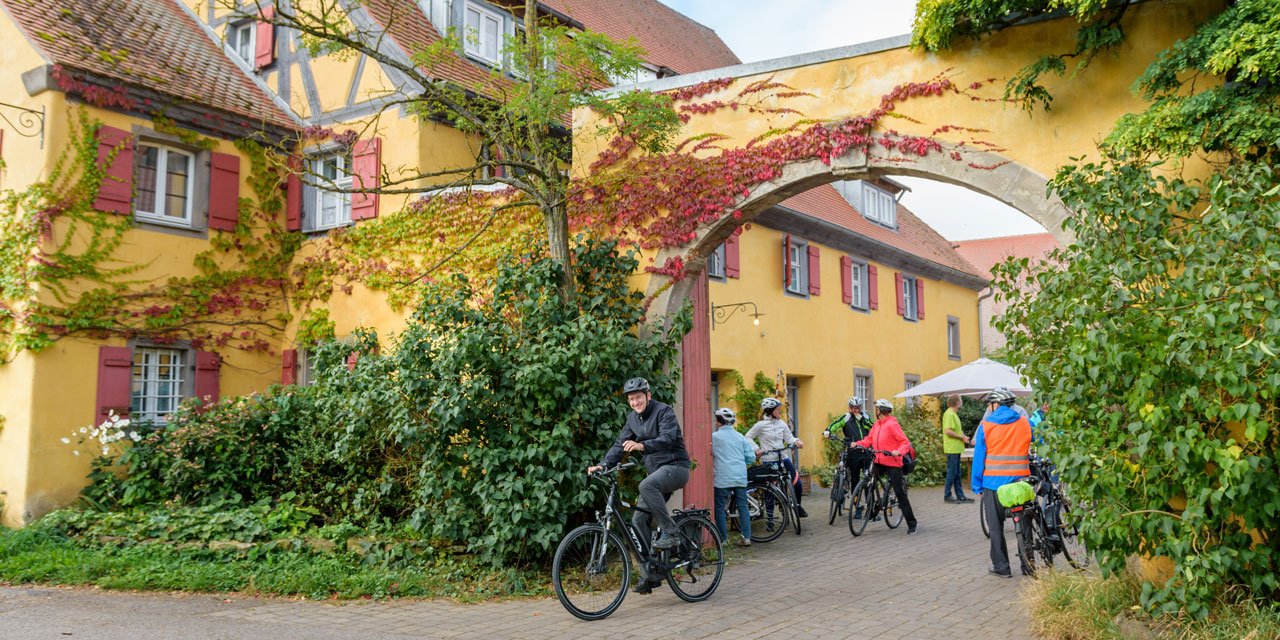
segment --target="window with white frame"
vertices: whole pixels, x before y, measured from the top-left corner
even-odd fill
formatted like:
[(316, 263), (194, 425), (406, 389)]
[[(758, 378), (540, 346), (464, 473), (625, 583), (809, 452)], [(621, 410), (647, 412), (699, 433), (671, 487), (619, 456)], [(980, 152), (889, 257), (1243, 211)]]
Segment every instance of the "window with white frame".
[[(921, 379), (919, 375), (911, 374), (905, 374), (904, 379), (904, 391), (909, 390), (919, 385)], [(910, 396), (906, 398), (906, 405), (910, 407), (918, 407), (920, 404), (920, 396)]]
[(152, 347), (134, 347), (133, 353), (130, 419), (141, 422), (163, 422), (184, 398), (184, 350), (179, 349)]
[(720, 408), (719, 401), (719, 376), (717, 372), (712, 372), (711, 375), (711, 399), (710, 397), (713, 412)]
[(192, 213), (194, 157), (191, 153), (170, 147), (153, 144), (138, 144), (137, 152), (135, 184), (136, 188), (133, 204), (135, 216), (146, 221), (172, 225), (191, 226)]
[(351, 224), (351, 194), (324, 188), (348, 189), (352, 188), (352, 176), (350, 172), (350, 157), (344, 154), (330, 154), (314, 158), (312, 167), (318, 186), (313, 190), (314, 194), (313, 210), (315, 214), (311, 230), (316, 231), (345, 226)]
[(248, 20), (228, 25), (226, 35), (227, 46), (238, 58), (247, 63), (253, 64), (254, 60), (256, 44), (254, 35), (254, 21)]
[(475, 2), (467, 2), (464, 9), (464, 52), (495, 66), (500, 65), (504, 18), (501, 13)]
[(947, 321), (947, 351), (949, 359), (960, 360), (960, 348), (959, 319), (953, 316), (948, 316)]
[(707, 269), (709, 277), (722, 279), (726, 277), (725, 262), (725, 246), (722, 242), (708, 257), (707, 264)]
[(853, 261), (851, 264), (850, 283), (851, 295), (851, 306), (858, 309), (864, 310), (868, 310), (868, 293), (869, 289), (868, 284), (868, 267), (867, 263)]
[(916, 288), (916, 277), (903, 275), (902, 282), (903, 289), (902, 293), (904, 308), (904, 318), (911, 320), (916, 320), (918, 316), (917, 311)]
[(805, 295), (807, 291), (807, 284), (806, 279), (808, 263), (807, 257), (806, 244), (792, 240), (790, 245), (789, 262), (790, 277), (786, 287), (786, 291), (797, 294)]
[(864, 203), (864, 213), (865, 217), (886, 227), (896, 228), (896, 201), (893, 195), (868, 183), (864, 183), (863, 189)]
[(315, 353), (310, 349), (298, 349), (297, 372), (297, 386), (310, 386), (315, 384), (317, 380), (316, 373), (316, 366)]
[(862, 408), (864, 412), (868, 411), (868, 406), (870, 402), (871, 386), (871, 377), (868, 375), (855, 375), (854, 380), (854, 396), (862, 399)]

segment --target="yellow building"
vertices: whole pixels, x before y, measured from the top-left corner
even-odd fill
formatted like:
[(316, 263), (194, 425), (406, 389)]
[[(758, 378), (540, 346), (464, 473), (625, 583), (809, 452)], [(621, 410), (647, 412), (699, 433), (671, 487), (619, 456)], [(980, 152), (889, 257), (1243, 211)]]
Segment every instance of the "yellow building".
[[(248, 394), (280, 382), (306, 382), (307, 362), (298, 338), (307, 321), (326, 321), (339, 338), (360, 327), (374, 327), (382, 336), (403, 326), (404, 313), (386, 304), (386, 294), (356, 283), (320, 282), (329, 292), (312, 308), (282, 293), (281, 279), (307, 280), (310, 257), (321, 250), (330, 232), (403, 209), (411, 194), (343, 194), (278, 172), (239, 141), (249, 139), (294, 155), (296, 165), (340, 188), (375, 185), (401, 168), (426, 172), (473, 163), (477, 142), (444, 123), (415, 120), (395, 102), (417, 94), (413, 79), (396, 67), (452, 29), (476, 34), (441, 70), (441, 79), (467, 84), (493, 73), (513, 82), (498, 52), (504, 37), (517, 35), (515, 4), (494, 0), (372, 0), (349, 15), (352, 26), (390, 64), (362, 55), (311, 55), (297, 32), (266, 22), (277, 17), (272, 1), (259, 16), (237, 15), (221, 0), (127, 0), (81, 3), (0, 0), (0, 160), (0, 187), (18, 193), (51, 178), (63, 160), (61, 190), (79, 186), (82, 204), (67, 213), (36, 197), (39, 208), (4, 210), (13, 271), (29, 275), (51, 264), (72, 265), (78, 256), (100, 277), (54, 278), (64, 290), (7, 273), (0, 308), (0, 524), (18, 525), (75, 500), (89, 470), (89, 456), (75, 454), (79, 429), (119, 412), (137, 419), (160, 419), (184, 398)], [(538, 5), (555, 21), (621, 38), (634, 37), (651, 53), (634, 82), (730, 65), (739, 62), (713, 32), (653, 0), (638, 0), (621, 9), (607, 0), (556, 0)], [(156, 329), (154, 321), (183, 313), (199, 331)], [(35, 311), (69, 304), (93, 314), (51, 318)], [(102, 183), (73, 179), (85, 162), (100, 167)], [(358, 138), (337, 144), (333, 133), (350, 129)], [(20, 348), (31, 341), (48, 343), (37, 349)]]
[[(736, 369), (748, 384), (761, 371), (783, 391), (789, 422), (808, 446), (799, 454), (803, 465), (821, 464), (821, 434), (833, 416), (842, 414), (850, 397), (861, 396), (868, 411), (876, 398), (888, 398), (916, 384), (978, 357), (978, 292), (988, 284), (940, 235), (896, 201), (903, 187), (889, 179), (873, 182), (847, 182), (819, 187), (786, 200), (756, 217), (750, 229), (731, 239), (708, 261), (709, 293), (713, 323), (711, 334), (712, 394), (720, 404), (736, 390), (724, 372)], [(732, 407), (741, 411), (740, 422), (750, 424), (759, 417), (759, 407)]]

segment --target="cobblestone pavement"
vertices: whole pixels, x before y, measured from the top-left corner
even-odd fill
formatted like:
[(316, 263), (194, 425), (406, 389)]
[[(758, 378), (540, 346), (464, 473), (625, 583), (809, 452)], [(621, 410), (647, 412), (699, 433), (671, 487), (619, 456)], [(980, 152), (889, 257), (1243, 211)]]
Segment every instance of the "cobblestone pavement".
[(648, 596), (629, 594), (619, 610), (606, 620), (588, 623), (572, 618), (554, 598), (466, 605), (443, 601), (413, 601), (334, 603), (196, 595), (136, 595), (77, 589), (0, 587), (0, 639), (125, 638), (283, 640), (298, 638), (563, 638), (590, 634), (605, 638), (763, 638), (780, 632), (799, 638), (986, 638), (1017, 639), (1032, 638), (1018, 588), (1030, 578), (1000, 579), (987, 575), (987, 543), (979, 528), (977, 504), (945, 504), (940, 489), (916, 488), (910, 492), (920, 525), (920, 534), (907, 537), (905, 523), (895, 531), (873, 522), (859, 539), (851, 537), (844, 518), (832, 526), (826, 524), (827, 495), (819, 490), (804, 500), (812, 516), (805, 520), (803, 536), (787, 533), (778, 540), (737, 553), (717, 591), (707, 602), (692, 604), (681, 601), (664, 586)]

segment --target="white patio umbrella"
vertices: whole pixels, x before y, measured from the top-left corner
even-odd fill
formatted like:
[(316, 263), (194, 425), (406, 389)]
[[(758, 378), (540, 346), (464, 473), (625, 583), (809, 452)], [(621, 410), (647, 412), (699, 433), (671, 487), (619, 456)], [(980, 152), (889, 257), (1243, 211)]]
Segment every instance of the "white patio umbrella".
[(894, 396), (899, 397), (957, 395), (979, 397), (999, 386), (1007, 387), (1015, 396), (1027, 396), (1033, 392), (1028, 380), (1013, 368), (1002, 363), (985, 358), (981, 358), (926, 381)]

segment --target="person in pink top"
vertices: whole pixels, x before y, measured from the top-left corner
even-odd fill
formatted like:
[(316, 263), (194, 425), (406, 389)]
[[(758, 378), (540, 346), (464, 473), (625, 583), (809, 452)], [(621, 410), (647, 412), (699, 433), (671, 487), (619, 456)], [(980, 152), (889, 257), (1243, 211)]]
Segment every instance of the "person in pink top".
[(878, 479), (887, 474), (890, 486), (895, 493), (908, 525), (908, 534), (916, 534), (918, 530), (917, 522), (907, 496), (903, 473), (903, 456), (909, 452), (913, 451), (912, 446), (897, 420), (892, 416), (893, 406), (887, 399), (878, 399), (875, 403), (876, 421), (867, 437), (857, 442), (856, 446), (866, 447), (878, 451), (887, 451), (888, 454), (876, 453), (873, 468), (874, 477)]

